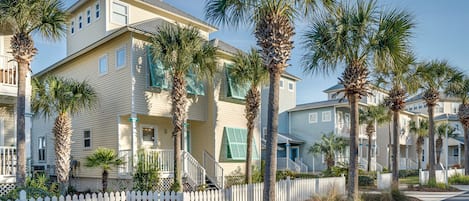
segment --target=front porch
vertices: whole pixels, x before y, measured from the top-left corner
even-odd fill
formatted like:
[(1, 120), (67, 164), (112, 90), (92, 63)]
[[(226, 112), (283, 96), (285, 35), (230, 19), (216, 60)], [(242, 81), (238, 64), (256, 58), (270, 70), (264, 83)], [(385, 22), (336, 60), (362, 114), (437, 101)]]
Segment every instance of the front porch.
[(278, 139), (277, 162), (277, 170), (288, 170), (296, 172), (308, 172), (308, 167), (302, 160), (302, 154), (300, 150), (304, 143), (304, 141), (295, 137), (291, 135), (283, 134), (278, 134)]

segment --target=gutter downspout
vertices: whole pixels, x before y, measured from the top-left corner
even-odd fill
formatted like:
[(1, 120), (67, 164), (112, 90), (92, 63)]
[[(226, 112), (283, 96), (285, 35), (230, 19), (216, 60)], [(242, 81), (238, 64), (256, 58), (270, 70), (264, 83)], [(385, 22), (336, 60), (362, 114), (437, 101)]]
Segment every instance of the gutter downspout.
[[(132, 160), (131, 167), (133, 167), (135, 167), (137, 159), (137, 142), (138, 138), (137, 133), (137, 115), (135, 111), (135, 86), (136, 80), (135, 80), (134, 51), (134, 47), (133, 32), (131, 32), (130, 39), (131, 39), (130, 56), (130, 61), (131, 81), (131, 119), (130, 117), (131, 125), (131, 134), (132, 150), (131, 148)], [(132, 168), (132, 173), (134, 168)]]

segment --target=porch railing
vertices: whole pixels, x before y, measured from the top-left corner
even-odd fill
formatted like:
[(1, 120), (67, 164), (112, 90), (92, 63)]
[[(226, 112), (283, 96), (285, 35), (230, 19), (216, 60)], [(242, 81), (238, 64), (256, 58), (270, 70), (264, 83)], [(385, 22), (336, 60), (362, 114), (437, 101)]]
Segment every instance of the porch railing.
[(218, 188), (223, 188), (224, 186), (224, 170), (211, 154), (207, 153), (209, 152), (204, 151), (203, 160), (203, 167), (205, 168), (207, 176), (210, 180), (216, 184)]
[(118, 170), (118, 174), (121, 176), (129, 176), (132, 171), (132, 154), (131, 150), (120, 150), (118, 155), (125, 163), (119, 166)]
[(281, 158), (277, 158), (277, 169), (280, 170), (291, 170), (296, 172), (300, 172), (301, 171), (301, 167), (299, 165), (289, 158), (283, 157), (279, 157)]
[(17, 76), (18, 78), (17, 71), (18, 73), (17, 68), (18, 68), (17, 64), (13, 59), (13, 58), (8, 56), (2, 55), (0, 55), (0, 84), (5, 85), (16, 86), (17, 84)]
[(149, 152), (151, 153), (155, 153), (155, 151), (158, 155), (158, 163), (160, 168), (160, 172), (164, 174), (172, 174), (174, 170), (174, 151), (171, 149), (150, 149)]
[(14, 176), (16, 173), (16, 147), (10, 147), (0, 146), (0, 176)]
[(300, 166), (300, 171), (303, 172), (308, 172), (308, 166), (300, 160), (296, 160), (298, 161), (294, 161)]
[(205, 177), (206, 175), (205, 170), (202, 165), (200, 165), (196, 159), (189, 153), (185, 151), (182, 151), (183, 167), (184, 174), (186, 178), (191, 184), (193, 186), (195, 185), (196, 187), (205, 184)]

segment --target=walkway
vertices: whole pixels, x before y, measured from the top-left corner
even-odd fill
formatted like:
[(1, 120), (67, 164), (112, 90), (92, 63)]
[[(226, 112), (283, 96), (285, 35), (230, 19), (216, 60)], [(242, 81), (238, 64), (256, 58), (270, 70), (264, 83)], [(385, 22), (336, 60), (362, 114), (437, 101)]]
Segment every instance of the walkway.
[(451, 185), (454, 187), (461, 190), (462, 191), (456, 192), (433, 192), (413, 191), (404, 191), (404, 193), (408, 196), (416, 197), (417, 198), (423, 201), (442, 201), (440, 200), (449, 201), (461, 201), (465, 200), (465, 201), (469, 200), (469, 185)]

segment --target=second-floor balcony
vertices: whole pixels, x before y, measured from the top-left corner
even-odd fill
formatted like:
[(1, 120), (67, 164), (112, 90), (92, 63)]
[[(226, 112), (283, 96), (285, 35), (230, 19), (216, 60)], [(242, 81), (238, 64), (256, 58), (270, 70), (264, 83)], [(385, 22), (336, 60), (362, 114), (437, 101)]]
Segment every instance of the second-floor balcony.
[(17, 75), (18, 70), (18, 66), (11, 56), (1, 55), (0, 56), (0, 95), (16, 96), (17, 92), (17, 87), (18, 73)]

